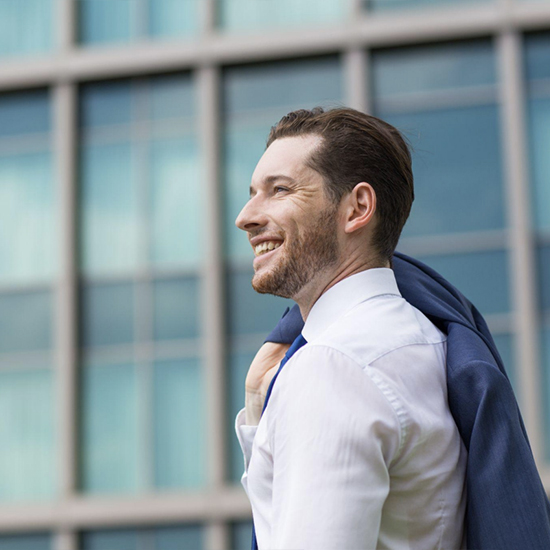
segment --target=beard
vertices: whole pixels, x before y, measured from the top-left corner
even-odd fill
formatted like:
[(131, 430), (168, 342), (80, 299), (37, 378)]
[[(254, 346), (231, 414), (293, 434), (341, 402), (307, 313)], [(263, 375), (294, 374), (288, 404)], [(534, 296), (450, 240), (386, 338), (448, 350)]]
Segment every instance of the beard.
[(264, 273), (256, 273), (252, 280), (252, 286), (257, 293), (270, 294), (285, 298), (292, 298), (298, 294), (304, 286), (323, 270), (335, 264), (338, 259), (338, 247), (336, 235), (337, 223), (336, 218), (337, 206), (330, 206), (320, 214), (311, 226), (306, 229), (302, 235), (292, 240), (284, 240), (284, 250), (276, 265)]

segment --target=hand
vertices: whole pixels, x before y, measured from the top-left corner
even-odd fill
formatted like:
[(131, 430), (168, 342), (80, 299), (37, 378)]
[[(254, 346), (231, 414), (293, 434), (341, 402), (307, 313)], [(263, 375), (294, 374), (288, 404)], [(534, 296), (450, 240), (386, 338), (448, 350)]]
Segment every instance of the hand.
[(257, 425), (259, 422), (268, 388), (290, 344), (281, 344), (270, 342), (266, 342), (257, 353), (251, 364), (246, 378), (245, 387), (245, 397), (246, 423), (249, 425)]

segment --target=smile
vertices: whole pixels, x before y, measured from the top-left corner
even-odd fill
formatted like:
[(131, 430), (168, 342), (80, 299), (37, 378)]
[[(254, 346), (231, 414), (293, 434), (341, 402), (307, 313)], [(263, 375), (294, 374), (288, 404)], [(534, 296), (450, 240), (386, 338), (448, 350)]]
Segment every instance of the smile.
[(260, 256), (277, 248), (281, 246), (282, 242), (272, 241), (264, 241), (254, 247), (254, 252), (255, 256)]

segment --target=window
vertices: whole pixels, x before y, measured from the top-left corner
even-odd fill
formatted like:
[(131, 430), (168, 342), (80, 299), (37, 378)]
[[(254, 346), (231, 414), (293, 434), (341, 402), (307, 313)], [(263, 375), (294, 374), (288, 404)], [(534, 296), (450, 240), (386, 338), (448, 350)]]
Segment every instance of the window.
[(82, 88), (80, 110), (81, 132), (80, 224), (81, 252), (80, 337), (83, 350), (82, 381), (82, 487), (89, 493), (132, 493), (151, 489), (192, 488), (203, 486), (205, 454), (203, 428), (205, 402), (200, 351), (200, 308), (203, 229), (199, 230), (199, 218), (202, 205), (193, 80), (187, 75), (170, 75), (147, 79), (89, 84)]

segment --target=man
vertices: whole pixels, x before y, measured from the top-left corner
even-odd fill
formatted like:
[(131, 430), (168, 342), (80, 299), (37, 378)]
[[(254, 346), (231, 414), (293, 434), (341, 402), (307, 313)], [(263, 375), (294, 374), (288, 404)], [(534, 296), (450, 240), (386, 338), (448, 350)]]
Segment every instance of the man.
[[(302, 334), (307, 342), (294, 354), (272, 385), (281, 346), (264, 347), (247, 376), (246, 408), (237, 416), (237, 432), (246, 459), (243, 483), (251, 502), (259, 549), (357, 550), (379, 548), (459, 548), (464, 546), (465, 478), (467, 454), (448, 406), (445, 368), (446, 336), (421, 313), (402, 298), (390, 266), (393, 253), (414, 197), (410, 153), (399, 132), (383, 121), (350, 109), (291, 112), (271, 130), (267, 149), (253, 173), (250, 198), (237, 219), (237, 226), (247, 232), (255, 254), (253, 286), (257, 291), (294, 299), (305, 322)], [(259, 420), (266, 394), (270, 400)]]

